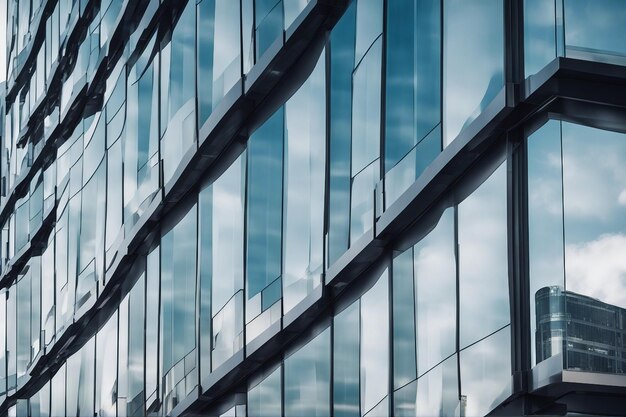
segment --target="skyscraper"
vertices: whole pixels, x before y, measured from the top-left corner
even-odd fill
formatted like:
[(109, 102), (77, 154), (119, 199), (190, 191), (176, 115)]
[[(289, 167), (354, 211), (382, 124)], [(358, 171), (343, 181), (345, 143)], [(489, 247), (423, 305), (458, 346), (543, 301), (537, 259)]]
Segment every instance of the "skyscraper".
[[(623, 414), (626, 382), (623, 370), (626, 275), (626, 2), (615, 0), (7, 0), (7, 81), (0, 88), (0, 416), (133, 416), (340, 417)], [(605, 349), (616, 365), (598, 366)]]

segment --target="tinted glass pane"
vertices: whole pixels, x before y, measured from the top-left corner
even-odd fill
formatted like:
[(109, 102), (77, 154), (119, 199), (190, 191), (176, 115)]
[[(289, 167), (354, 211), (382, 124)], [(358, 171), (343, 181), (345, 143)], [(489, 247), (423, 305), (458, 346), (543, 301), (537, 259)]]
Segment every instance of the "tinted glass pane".
[(413, 272), (413, 250), (410, 249), (395, 257), (393, 261), (392, 277), (393, 289), (393, 358), (394, 388), (399, 388), (416, 378), (416, 359), (415, 306)]
[(459, 283), (460, 313), (460, 344), (461, 348), (486, 336), (504, 326), (510, 322), (507, 251), (507, 203), (506, 180), (506, 164), (502, 164), (487, 180), (458, 206)]
[(198, 5), (198, 85), (198, 102), (199, 112), (198, 123), (200, 128), (216, 106), (239, 78), (241, 74), (240, 31), (240, 13), (239, 2), (228, 0), (203, 0)]
[(623, 373), (626, 369), (626, 353), (621, 335), (625, 328), (623, 320), (626, 306), (626, 284), (623, 279), (626, 268), (623, 254), (626, 247), (626, 167), (626, 135), (564, 122), (562, 128), (563, 172), (563, 193), (566, 283), (565, 306), (567, 321), (566, 331), (568, 352), (566, 364), (567, 368), (595, 372)]
[(279, 367), (255, 386), (249, 389), (248, 394), (248, 408), (247, 406), (248, 417), (273, 417), (282, 415), (282, 393), (281, 395), (282, 385), (281, 368)]
[(288, 28), (304, 9), (310, 0), (284, 0), (285, 28)]
[(383, 0), (358, 0), (356, 3), (356, 28), (355, 61), (355, 67), (367, 52), (374, 41), (382, 32), (383, 20)]
[(196, 271), (196, 208), (194, 205), (174, 228), (162, 237), (161, 244), (161, 337), (163, 372), (165, 374), (195, 348), (195, 293)]
[(247, 233), (247, 251), (246, 255), (247, 269), (247, 298), (251, 299), (281, 275), (282, 180), (283, 146), (283, 110), (282, 108), (272, 116), (251, 136), (248, 144)]
[(265, 52), (283, 33), (283, 5), (282, 1), (268, 0), (255, 1), (256, 11), (255, 17), (256, 25), (256, 54), (258, 60)]
[(381, 89), (381, 46), (382, 42), (378, 40), (369, 51), (367, 55), (355, 70), (353, 78), (352, 127), (352, 177), (380, 156), (380, 109), (381, 99), (380, 95)]
[[(555, 321), (546, 319), (559, 312), (558, 303), (554, 304), (549, 300), (558, 300), (550, 297), (552, 287), (564, 289), (564, 274), (563, 219), (561, 165), (561, 125), (559, 121), (550, 121), (528, 138), (528, 212), (530, 295), (531, 354), (533, 365), (551, 356), (562, 352), (564, 329)], [(557, 308), (551, 309), (550, 304)], [(559, 309), (563, 314), (565, 309)]]
[(524, 5), (524, 61), (526, 77), (536, 73), (556, 57), (556, 32), (555, 28), (556, 20), (556, 1), (532, 0), (525, 0)]
[(96, 410), (98, 416), (116, 416), (117, 367), (113, 365), (117, 364), (117, 351), (118, 341), (117, 334), (118, 328), (117, 324), (118, 317), (116, 312), (107, 322), (103, 328), (96, 334)]
[(458, 379), (457, 356), (454, 355), (416, 380), (395, 392), (394, 397), (394, 416), (399, 417), (415, 417), (448, 416), (457, 415), (459, 408)]
[(160, 301), (159, 297), (160, 285), (159, 260), (159, 249), (158, 247), (147, 255), (146, 280), (146, 316), (152, 318), (146, 321), (145, 335), (146, 341), (146, 345), (145, 362), (146, 366), (145, 375), (145, 384), (146, 398), (148, 399), (147, 408), (151, 406), (157, 386), (157, 372), (159, 363), (158, 352), (159, 322), (153, 318), (159, 317), (159, 311)]
[(128, 394), (126, 399), (127, 405), (127, 412), (131, 415), (136, 415), (142, 408), (145, 401), (144, 394), (144, 322), (145, 300), (145, 291), (144, 276), (143, 273), (133, 287), (129, 295), (128, 336), (128, 380), (127, 389)]
[(195, 116), (195, 64), (195, 34), (196, 10), (194, 2), (189, 2), (186, 6), (173, 31), (171, 41), (163, 50), (161, 56), (161, 149), (164, 166), (164, 182), (169, 181), (174, 173), (182, 157), (194, 142), (196, 125)]
[(423, 138), (441, 121), (440, 105), (441, 101), (440, 80), (440, 40), (441, 36), (440, 19), (440, 0), (417, 1), (407, 0), (392, 0), (387, 2), (387, 32), (386, 79), (385, 172), (393, 167)]
[(330, 138), (329, 160), (330, 158), (329, 201), (328, 263), (332, 264), (348, 248), (349, 242), (350, 185), (351, 174), (350, 170), (351, 134), (352, 73), (354, 58), (355, 26), (356, 7), (354, 1), (347, 9), (331, 33), (330, 64), (330, 118), (329, 122)]
[(442, 215), (436, 227), (414, 247), (415, 292), (416, 296), (417, 340), (418, 377), (452, 354), (456, 348), (456, 271), (454, 235), (454, 210), (450, 207)]
[(326, 156), (325, 113), (325, 54), (322, 52), (315, 69), (307, 81), (285, 105), (285, 168), (283, 233), (284, 237), (283, 244), (284, 262), (283, 275), (284, 297), (284, 310), (288, 311), (320, 284), (323, 264), (323, 246)]
[(388, 394), (389, 378), (389, 301), (388, 274), (386, 270), (374, 286), (361, 297), (361, 332), (360, 337), (361, 343), (360, 347), (361, 387), (361, 410), (363, 414), (371, 409)]
[(601, 61), (614, 62), (626, 66), (626, 25), (626, 8), (621, 0), (597, 0), (593, 2), (588, 2), (580, 0), (564, 0), (565, 45), (567, 57), (590, 59)]
[(461, 408), (466, 416), (483, 416), (489, 412), (511, 393), (511, 356), (510, 352), (511, 346), (510, 327), (506, 327), (495, 334), (488, 337), (460, 352), (461, 398)]
[(158, 112), (158, 56), (149, 61), (152, 44), (152, 40), (135, 66), (130, 69), (127, 89), (128, 93), (128, 104), (126, 108), (126, 134), (124, 138), (124, 198), (125, 216), (124, 221), (127, 231), (135, 224), (144, 210), (150, 196), (155, 192), (158, 185)]
[[(469, 2), (462, 0), (446, 0), (444, 4), (444, 144), (448, 144), (483, 111), (504, 86), (504, 49), (503, 0), (487, 0), (479, 2)], [(474, 22), (469, 26), (466, 22)]]
[(285, 417), (323, 417), (330, 416), (330, 328), (326, 330), (290, 356), (284, 361), (285, 385)]
[(333, 334), (333, 405), (334, 415), (338, 417), (346, 417), (359, 416), (360, 406), (359, 400), (360, 390), (359, 380), (360, 371), (359, 358), (358, 354), (360, 342), (359, 326), (360, 322), (359, 302), (358, 300), (334, 318)]

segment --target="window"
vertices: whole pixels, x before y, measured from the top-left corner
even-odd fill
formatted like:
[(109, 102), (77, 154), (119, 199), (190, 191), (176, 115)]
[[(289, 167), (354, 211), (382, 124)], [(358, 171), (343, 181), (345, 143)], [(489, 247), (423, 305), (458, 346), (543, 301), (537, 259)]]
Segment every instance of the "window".
[(194, 204), (173, 228), (162, 236), (161, 243), (161, 366), (162, 371), (161, 378), (165, 385), (163, 389), (171, 386), (172, 392), (164, 391), (164, 407), (169, 412), (176, 404), (176, 399), (183, 399), (196, 384), (194, 380), (196, 373), (190, 371), (195, 369), (196, 326), (196, 270), (197, 220), (196, 207)]
[(164, 47), (161, 53), (161, 150), (161, 157), (164, 164), (163, 168), (164, 182), (167, 183), (172, 177), (180, 161), (185, 153), (195, 142), (196, 121), (195, 116), (195, 95), (196, 83), (195, 65), (196, 49), (195, 44), (196, 13), (195, 2), (188, 2), (173, 31), (170, 43)]
[(240, 27), (240, 7), (238, 1), (224, 0), (202, 0), (198, 5), (198, 26), (197, 30), (198, 38), (197, 62), (198, 90), (197, 94), (198, 102), (198, 128), (199, 130), (224, 96), (241, 76)]
[(385, 164), (385, 207), (389, 207), (413, 182), (437, 155), (441, 148), (441, 47), (440, 0), (417, 1), (405, 0), (392, 0), (387, 3), (386, 72)]
[(284, 360), (284, 375), (285, 381), (284, 385), (285, 417), (324, 417), (330, 415), (330, 329), (326, 329), (305, 345)]
[(460, 325), (460, 347), (464, 348), (510, 323), (507, 250), (507, 219), (506, 164), (502, 164), (493, 174), (468, 197), (458, 205), (459, 284)]
[[(458, 135), (467, 126), (483, 112), (504, 86), (504, 13), (502, 0), (489, 0), (478, 3), (459, 0), (445, 0), (444, 8), (444, 145), (449, 145)], [(466, 23), (473, 22), (472, 26)]]
[(325, 54), (322, 53), (313, 72), (307, 81), (285, 105), (285, 140), (283, 224), (283, 276), (284, 310), (289, 311), (315, 288), (321, 284), (323, 264), (323, 247), (326, 151), (325, 116)]
[(244, 153), (212, 184), (199, 192), (199, 206), (200, 272), (201, 286), (200, 309), (202, 378), (207, 377), (209, 373), (243, 347), (243, 303), (244, 215), (246, 153)]
[(248, 340), (252, 339), (280, 316), (281, 285), (282, 219), (282, 196), (284, 108), (280, 107), (250, 138), (248, 144), (247, 220), (247, 249), (246, 254), (247, 274), (246, 278), (247, 292), (246, 323), (249, 323), (275, 304), (278, 311), (278, 317), (271, 312), (261, 317), (248, 333)]
[(565, 353), (563, 367), (583, 371), (609, 373), (623, 373), (625, 367), (624, 349), (618, 335), (624, 329), (619, 319), (626, 307), (622, 278), (624, 267), (621, 256), (626, 240), (626, 222), (623, 211), (626, 182), (623, 162), (626, 158), (625, 134), (569, 123), (552, 120), (528, 137), (528, 183), (530, 274), (531, 333), (534, 364), (555, 355)]
[(260, 381), (256, 385), (249, 388), (247, 396), (247, 409), (248, 417), (272, 417), (282, 415), (282, 380), (281, 367), (279, 366)]

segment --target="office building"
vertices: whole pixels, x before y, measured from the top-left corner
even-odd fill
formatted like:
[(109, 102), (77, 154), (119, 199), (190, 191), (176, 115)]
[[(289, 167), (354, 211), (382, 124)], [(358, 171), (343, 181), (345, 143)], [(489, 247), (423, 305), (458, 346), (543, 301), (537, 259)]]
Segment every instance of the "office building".
[[(544, 313), (535, 297), (542, 288), (561, 288), (561, 303), (595, 299), (593, 308), (577, 311), (575, 320), (590, 323), (586, 346), (595, 346), (602, 306), (626, 307), (626, 2), (615, 0), (7, 0), (7, 83), (2, 87), (0, 163), (0, 416), (135, 416), (340, 417), (624, 414), (626, 378), (619, 366), (587, 367), (571, 359), (579, 347), (544, 336)], [(569, 316), (554, 320), (555, 332), (570, 329)], [(615, 351), (624, 351), (615, 325)]]

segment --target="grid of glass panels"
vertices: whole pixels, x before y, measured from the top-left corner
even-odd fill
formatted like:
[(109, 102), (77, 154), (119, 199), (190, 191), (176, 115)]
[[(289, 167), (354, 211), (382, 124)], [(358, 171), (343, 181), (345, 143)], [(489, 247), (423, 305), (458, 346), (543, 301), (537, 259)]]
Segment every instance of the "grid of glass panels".
[[(19, 401), (15, 410), (33, 415), (77, 414), (87, 410), (103, 415), (140, 415), (151, 409), (167, 414), (207, 378), (266, 332), (281, 329), (283, 316), (319, 295), (325, 271), (371, 230), (378, 216), (402, 195), (440, 153), (489, 106), (504, 87), (504, 2), (497, 0), (476, 4), (450, 0), (353, 0), (334, 27), (307, 80), (248, 136), (244, 151), (216, 178), (207, 179), (165, 220), (133, 286), (95, 336), (84, 343), (28, 402)], [(9, 1), (8, 79), (15, 82), (26, 53), (36, 56), (3, 115), (0, 207), (17, 191), (0, 232), (0, 272), (15, 277), (0, 295), (0, 401), (26, 385), (33, 366), (70, 328), (97, 304), (127, 240), (151, 211), (151, 204), (177, 174), (187, 153), (196, 151), (199, 133), (231, 90), (257, 63), (267, 59), (285, 42), (285, 33), (307, 7), (307, 0), (207, 0), (183, 2), (180, 13), (162, 25), (168, 36), (155, 35), (127, 62), (138, 39), (135, 33), (105, 82), (101, 109), (88, 109), (57, 141), (51, 158), (41, 157), (56, 127), (62, 124), (79, 91), (94, 78), (124, 9), (122, 0), (103, 0), (80, 38), (58, 94), (47, 91), (62, 49), (85, 12), (85, 1), (59, 0), (42, 22), (46, 38), (36, 51), (28, 52), (44, 1)], [(506, 172), (502, 165), (469, 196), (445, 210), (431, 232), (409, 249), (396, 254), (383, 275), (349, 307), (333, 315), (332, 324), (306, 345), (285, 353), (279, 366), (248, 382), (247, 414), (274, 415), (279, 397), (284, 415), (352, 415), (426, 415), (437, 409), (474, 416), (488, 412), (508, 394), (510, 336), (506, 227)], [(528, 139), (531, 271), (531, 311), (533, 364), (562, 353), (567, 369), (623, 374), (625, 354), (616, 348), (624, 306), (603, 287), (594, 292), (589, 268), (602, 262), (600, 253), (620, 253), (623, 141), (619, 134), (552, 120)], [(537, 17), (527, 1), (526, 71), (531, 75), (557, 55), (622, 64), (620, 8), (613, 0), (591, 5), (572, 0), (548, 2), (548, 14)], [(596, 150), (580, 138), (594, 135), (612, 151), (604, 182), (592, 177), (593, 168), (578, 160)], [(547, 326), (539, 319), (565, 312), (579, 316), (574, 324)], [(619, 283), (622, 265), (608, 265), (601, 282)], [(602, 28), (580, 17), (612, 10)], [(548, 192), (554, 203), (534, 206), (533, 197)], [(604, 191), (614, 199), (584, 211), (586, 201), (604, 202)], [(426, 395), (444, 384), (462, 389), (440, 389), (434, 397)], [(474, 31), (463, 24), (468, 18), (480, 23)], [(547, 265), (546, 254), (566, 262)], [(240, 416), (243, 404), (234, 404), (233, 413)], [(305, 396), (316, 401), (298, 403)]]

